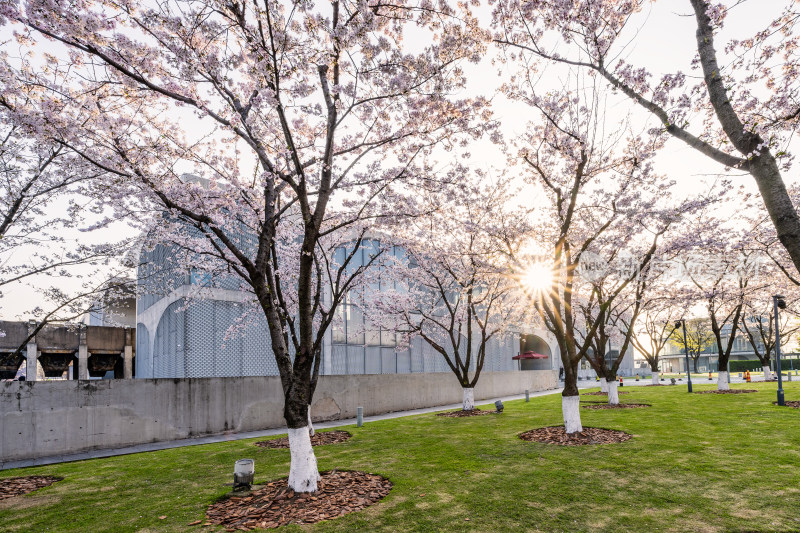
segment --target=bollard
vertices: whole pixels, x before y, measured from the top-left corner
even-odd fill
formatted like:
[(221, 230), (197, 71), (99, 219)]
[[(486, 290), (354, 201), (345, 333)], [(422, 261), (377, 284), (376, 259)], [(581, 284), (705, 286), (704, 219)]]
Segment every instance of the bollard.
[(526, 389), (525, 392), (525, 401), (528, 402), (529, 402), (529, 390)]
[(788, 373), (788, 381), (792, 381), (792, 374), (790, 373)]
[(639, 375), (637, 372), (635, 381), (639, 382), (638, 381), (640, 380)]
[(709, 372), (708, 379), (710, 381), (712, 381), (712, 372)]
[(363, 407), (359, 406), (358, 408), (357, 406), (357, 427), (362, 427), (363, 425)]
[(619, 380), (619, 385), (622, 386), (624, 386), (623, 379), (621, 376)]

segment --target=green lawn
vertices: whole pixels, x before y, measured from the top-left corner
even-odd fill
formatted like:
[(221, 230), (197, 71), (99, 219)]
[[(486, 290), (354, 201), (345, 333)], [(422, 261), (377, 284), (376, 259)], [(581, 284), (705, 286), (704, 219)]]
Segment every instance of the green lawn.
[[(554, 395), (507, 403), (503, 415), (459, 419), (422, 415), (347, 428), (355, 436), (347, 443), (316, 448), (320, 469), (356, 469), (379, 473), (391, 479), (395, 487), (386, 499), (364, 511), (304, 528), (313, 531), (742, 531), (800, 531), (800, 410), (774, 406), (776, 384), (733, 384), (733, 388), (759, 388), (758, 394), (728, 395), (687, 395), (685, 386), (644, 388), (626, 387), (622, 400), (651, 403), (650, 409), (581, 411), (584, 425), (625, 430), (636, 436), (627, 443), (587, 447), (563, 447), (523, 442), (516, 435), (531, 428), (560, 424), (560, 396)], [(0, 531), (198, 531), (187, 523), (203, 518), (206, 506), (228, 490), (236, 458), (255, 458), (257, 483), (287, 475), (289, 451), (256, 448), (250, 440), (2, 472), (0, 478), (41, 473), (63, 476), (65, 480), (21, 498), (0, 501)], [(800, 382), (785, 383), (787, 400), (800, 400)], [(698, 385), (696, 390), (711, 389), (711, 385)], [(284, 529), (301, 531), (296, 525)]]

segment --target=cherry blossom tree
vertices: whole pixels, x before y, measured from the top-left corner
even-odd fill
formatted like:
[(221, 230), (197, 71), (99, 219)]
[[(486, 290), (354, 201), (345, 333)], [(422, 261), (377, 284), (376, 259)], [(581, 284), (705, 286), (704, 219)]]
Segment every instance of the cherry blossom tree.
[[(631, 340), (633, 346), (647, 362), (650, 367), (652, 384), (659, 384), (660, 370), (659, 362), (661, 354), (672, 337), (672, 333), (675, 329), (675, 322), (679, 317), (684, 316), (684, 306), (676, 303), (674, 298), (659, 295), (647, 300), (643, 305), (645, 311), (641, 314), (640, 318), (633, 326), (635, 333)], [(664, 290), (663, 285), (655, 292), (660, 292)]]
[(8, 63), (6, 52), (0, 55), (0, 204), (0, 291), (31, 286), (41, 299), (26, 309), (26, 317), (37, 321), (28, 336), (10, 357), (20, 358), (26, 344), (48, 323), (73, 321), (129, 290), (130, 284), (127, 278), (131, 266), (126, 255), (134, 241), (126, 237), (97, 242), (81, 242), (80, 235), (90, 233), (95, 225), (91, 218), (103, 209), (94, 189), (106, 174), (90, 164), (63, 144), (58, 128), (45, 123), (40, 116), (41, 109), (36, 107), (36, 87), (17, 87), (18, 80)]
[(516, 191), (509, 179), (495, 179), (477, 171), (457, 166), (448, 173), (459, 177), (458, 184), (447, 196), (438, 193), (427, 196), (423, 215), (409, 220), (405, 228), (393, 231), (392, 240), (406, 250), (406, 257), (389, 266), (386, 273), (402, 288), (388, 291), (370, 291), (367, 313), (371, 320), (402, 334), (406, 345), (412, 337), (419, 337), (443, 358), (463, 389), (462, 410), (474, 410), (474, 388), (479, 380), (490, 343), (513, 333), (514, 328), (526, 325), (526, 300), (517, 280), (511, 275), (506, 246), (518, 247), (527, 231), (525, 212), (510, 207)]
[(764, 284), (770, 288), (752, 293), (747, 296), (740, 327), (761, 364), (764, 372), (765, 380), (772, 379), (771, 366), (771, 359), (775, 351), (776, 340), (773, 302), (772, 295), (779, 294), (784, 297), (787, 307), (780, 312), (780, 326), (781, 347), (788, 344), (793, 335), (800, 331), (800, 322), (798, 322), (798, 303), (797, 288), (779, 269), (773, 268), (764, 269), (763, 275), (769, 280)]
[[(793, 157), (788, 148), (800, 122), (798, 61), (798, 14), (796, 2), (786, 1), (782, 10), (777, 3), (765, 4), (765, 9), (776, 11), (773, 21), (749, 37), (735, 40), (718, 49), (714, 36), (723, 25), (727, 14), (742, 2), (727, 5), (703, 0), (689, 0), (683, 4), (694, 12), (697, 56), (687, 65), (687, 71), (672, 72), (655, 79), (645, 66), (632, 65), (625, 61), (624, 49), (643, 37), (632, 25), (637, 13), (650, 2), (643, 0), (583, 0), (571, 2), (496, 0), (493, 13), (494, 41), (513, 53), (522, 65), (535, 65), (537, 60), (558, 63), (592, 72), (659, 121), (661, 134), (678, 139), (723, 167), (747, 172), (754, 178), (778, 239), (785, 248), (795, 268), (800, 267), (800, 220), (782, 176), (790, 171)], [(703, 80), (701, 84), (691, 85), (691, 70), (699, 70)]]
[[(637, 277), (637, 272), (646, 266), (652, 257), (658, 236), (670, 222), (662, 209), (653, 209), (656, 198), (668, 198), (670, 183), (652, 173), (650, 160), (656, 147), (648, 137), (631, 133), (624, 119), (615, 125), (605, 114), (600, 91), (590, 83), (584, 86), (580, 80), (575, 82), (577, 89), (568, 94), (556, 93), (537, 95), (528, 77), (520, 76), (518, 83), (511, 83), (504, 88), (507, 95), (530, 106), (540, 117), (515, 144), (516, 151), (510, 154), (512, 163), (520, 163), (526, 170), (526, 178), (543, 192), (550, 205), (542, 209), (540, 220), (534, 221), (546, 252), (537, 261), (553, 274), (550, 287), (535, 294), (534, 305), (546, 326), (557, 340), (565, 374), (562, 407), (567, 434), (581, 431), (577, 382), (577, 364), (590, 353), (598, 328), (607, 322), (607, 310)], [(626, 245), (630, 245), (633, 269), (622, 270), (612, 276), (613, 281), (605, 290), (598, 312), (593, 314), (588, 322), (583, 321), (577, 304), (599, 294), (595, 281), (603, 279)], [(533, 259), (517, 258), (520, 265)], [(643, 241), (645, 253), (637, 254)]]
[[(716, 340), (708, 319), (702, 318), (694, 318), (685, 320), (686, 333), (684, 341), (684, 334), (681, 327), (673, 327), (669, 339), (675, 345), (687, 350), (690, 358), (693, 364), (693, 372), (698, 373), (698, 363), (700, 356), (704, 354), (707, 349), (715, 346)], [(727, 316), (722, 322), (724, 324), (728, 322)], [(676, 321), (676, 325), (680, 326)]]
[[(635, 250), (630, 242), (625, 243), (618, 235), (606, 255), (612, 267), (609, 274), (592, 281), (592, 291), (586, 303), (580, 306), (584, 314), (584, 324), (598, 323), (593, 338), (589, 338), (593, 349), (585, 356), (602, 381), (606, 381), (609, 405), (619, 405), (617, 373), (624, 356), (632, 346), (635, 330), (630, 326), (639, 319), (651, 290), (651, 285), (656, 275), (654, 271), (653, 260), (659, 248), (659, 240), (678, 217), (677, 213), (671, 217), (665, 217), (658, 228), (653, 232), (652, 241), (647, 248)], [(616, 340), (618, 348), (617, 355), (608, 359), (611, 338)], [(621, 245), (627, 244), (626, 256), (620, 257)], [(623, 235), (636, 236), (629, 228)]]
[[(745, 312), (745, 304), (749, 295), (756, 294), (764, 288), (765, 279), (761, 275), (763, 261), (759, 254), (747, 248), (746, 232), (736, 231), (726, 227), (723, 221), (705, 213), (694, 220), (694, 225), (686, 228), (697, 238), (694, 252), (682, 258), (686, 280), (687, 298), (702, 303), (706, 310), (710, 328), (718, 354), (718, 390), (729, 390), (727, 366), (737, 333)], [(695, 356), (695, 371), (698, 357), (699, 353)], [(702, 345), (698, 341), (697, 346), (699, 352)], [(687, 336), (691, 335), (687, 329)]]
[[(322, 340), (346, 284), (340, 264), (326, 271), (325, 237), (380, 217), (389, 205), (395, 217), (416, 209), (403, 183), (417, 176), (423, 159), (464, 140), (458, 134), (481, 135), (490, 125), (483, 100), (451, 97), (465, 82), (460, 63), (480, 58), (481, 48), (464, 29), (473, 23), (451, 17), (448, 5), (335, 1), (326, 6), (268, 0), (258, 3), (173, 0), (156, 4), (87, 2), (77, 5), (30, 0), (19, 4), (4, 4), (2, 15), (16, 28), (21, 41), (63, 45), (63, 53), (42, 56), (45, 69), (17, 68), (32, 82), (43, 88), (41, 97), (60, 107), (59, 120), (78, 110), (92, 110), (91, 120), (69, 124), (75, 134), (68, 146), (113, 177), (114, 203), (121, 210), (165, 210), (171, 218), (152, 218), (147, 222), (155, 234), (208, 259), (209, 269), (222, 268), (241, 281), (242, 291), (252, 294), (266, 321), (283, 389), (291, 452), (289, 487), (298, 492), (315, 492), (319, 475), (309, 436), (309, 410), (319, 369)], [(407, 30), (420, 36), (412, 53), (400, 45)], [(179, 179), (185, 171), (202, 176), (208, 183), (194, 183)], [(335, 285), (327, 299), (322, 283)], [(193, 229), (177, 234), (176, 225)]]

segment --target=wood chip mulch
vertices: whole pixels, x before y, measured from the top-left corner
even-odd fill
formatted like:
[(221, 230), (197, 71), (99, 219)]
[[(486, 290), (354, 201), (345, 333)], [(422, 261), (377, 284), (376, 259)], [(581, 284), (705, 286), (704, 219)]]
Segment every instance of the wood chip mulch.
[(716, 390), (698, 391), (694, 394), (732, 394), (753, 393), (758, 392), (758, 390), (750, 389), (731, 389), (727, 390)]
[[(607, 396), (606, 392), (599, 391), (595, 391), (597, 392), (583, 393), (583, 395), (600, 396)], [(625, 391), (618, 391), (618, 394), (628, 394), (631, 392)]]
[(314, 493), (296, 493), (288, 488), (287, 478), (268, 483), (264, 488), (242, 498), (232, 497), (209, 506), (206, 514), (207, 522), (224, 526), (227, 531), (248, 531), (258, 528), (274, 528), (292, 523), (301, 524), (308, 524), (335, 518), (349, 513), (361, 510), (377, 502), (386, 496), (392, 488), (392, 483), (379, 475), (356, 471), (337, 471), (321, 472), (321, 479), (318, 483), (318, 491)]
[(439, 413), (435, 416), (446, 417), (467, 417), (478, 416), (497, 413), (497, 411), (484, 410), (476, 409), (470, 410), (461, 410), (451, 411)]
[(627, 403), (611, 404), (605, 403), (601, 404), (583, 405), (582, 408), (587, 409), (620, 409), (637, 408), (650, 407), (650, 404), (638, 403)]
[[(800, 408), (800, 401), (785, 401), (785, 406), (790, 407), (796, 408), (796, 409)], [(777, 402), (773, 402), (772, 401), (773, 405), (777, 405)]]
[[(312, 446), (317, 446), (342, 443), (350, 439), (352, 435), (348, 431), (336, 430), (337, 431), (317, 432), (310, 438)], [(278, 449), (282, 449), (289, 448), (289, 441), (287, 436), (280, 438), (256, 442), (255, 445), (260, 447)]]
[(528, 441), (567, 446), (573, 446), (617, 443), (624, 442), (631, 439), (632, 435), (622, 431), (599, 428), (584, 427), (582, 433), (566, 434), (564, 426), (553, 426), (534, 429), (520, 434), (519, 438)]
[(46, 487), (54, 483), (62, 480), (64, 478), (53, 476), (37, 476), (16, 477), (0, 479), (0, 500), (2, 500), (16, 496), (26, 494), (41, 488)]

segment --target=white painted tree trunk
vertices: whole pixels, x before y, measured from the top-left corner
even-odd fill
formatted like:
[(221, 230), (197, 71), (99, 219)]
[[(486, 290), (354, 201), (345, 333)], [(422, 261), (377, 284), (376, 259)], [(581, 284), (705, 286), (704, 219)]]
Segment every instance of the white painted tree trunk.
[(581, 432), (583, 429), (581, 424), (580, 413), (580, 396), (562, 396), (562, 410), (566, 434), (572, 433)]
[(660, 373), (658, 372), (652, 372), (651, 378), (652, 380), (652, 384), (659, 384)]
[(320, 478), (317, 466), (317, 462), (310, 439), (310, 432), (308, 427), (294, 429), (290, 428), (288, 432), (289, 443), (291, 459), (288, 486), (296, 492), (317, 492), (317, 483)]
[(727, 379), (728, 372), (724, 371), (719, 371), (718, 374), (717, 387), (719, 388), (716, 390), (729, 390), (730, 388)]
[(462, 410), (466, 411), (475, 409), (474, 402), (474, 389), (465, 387), (462, 389), (463, 393)]
[(608, 383), (605, 378), (601, 378), (600, 381), (601, 388), (601, 392), (606, 393), (608, 392)]
[(772, 375), (770, 367), (765, 365), (766, 366), (762, 366), (762, 368), (764, 372), (764, 380), (768, 380), (772, 379)]
[(615, 379), (614, 381), (609, 381), (607, 385), (608, 389), (608, 403), (612, 405), (619, 405), (618, 383)]

